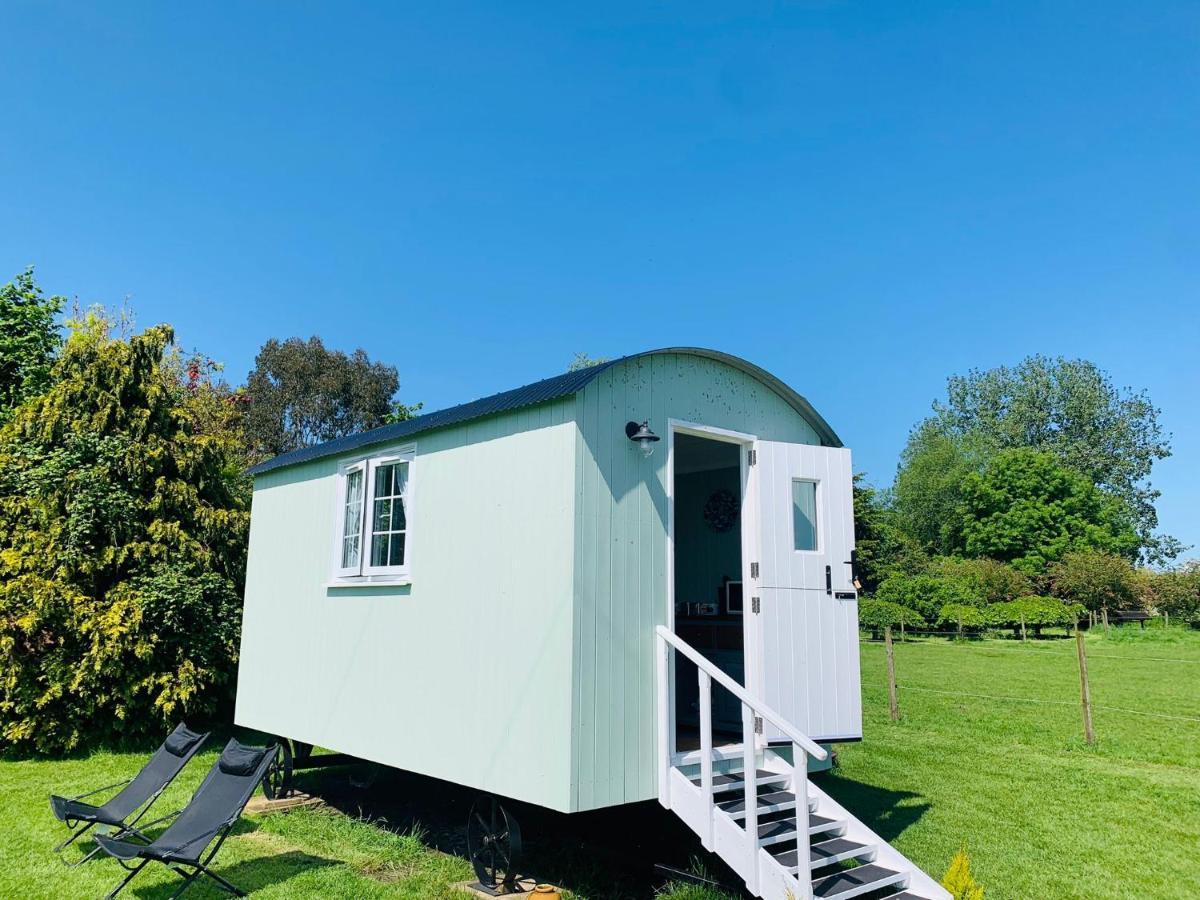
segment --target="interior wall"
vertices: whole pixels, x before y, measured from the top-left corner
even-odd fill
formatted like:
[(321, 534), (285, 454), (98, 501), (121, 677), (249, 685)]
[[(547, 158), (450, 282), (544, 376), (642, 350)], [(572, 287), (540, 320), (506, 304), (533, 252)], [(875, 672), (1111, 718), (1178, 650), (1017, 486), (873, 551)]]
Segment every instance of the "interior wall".
[(714, 531), (704, 519), (704, 509), (713, 492), (724, 489), (739, 498), (740, 492), (740, 467), (731, 467), (676, 476), (675, 527), (675, 604), (716, 601), (724, 576), (738, 582), (741, 578), (740, 522), (736, 520), (732, 528), (723, 532)]

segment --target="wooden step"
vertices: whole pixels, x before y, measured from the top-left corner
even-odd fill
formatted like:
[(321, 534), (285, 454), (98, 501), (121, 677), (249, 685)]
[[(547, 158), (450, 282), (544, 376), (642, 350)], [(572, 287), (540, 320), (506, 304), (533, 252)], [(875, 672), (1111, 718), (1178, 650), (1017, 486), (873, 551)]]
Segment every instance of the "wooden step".
[[(744, 780), (741, 772), (733, 773), (713, 773), (713, 794), (725, 793), (735, 790), (744, 790)], [(764, 770), (756, 770), (756, 785), (760, 786), (780, 783), (788, 781), (790, 776), (784, 774), (771, 772)], [(697, 776), (690, 779), (693, 785), (699, 788), (702, 782), (701, 777)]]
[(905, 873), (892, 870), (876, 864), (867, 864), (838, 872), (813, 881), (813, 896), (822, 900), (845, 900), (892, 886), (905, 884), (909, 876)]
[(832, 819), (812, 813), (809, 818), (809, 836), (844, 829), (848, 823), (844, 820)]
[[(758, 813), (764, 814), (796, 809), (796, 797), (791, 791), (771, 791), (758, 794)], [(735, 819), (741, 819), (745, 817), (745, 800), (743, 796), (733, 800), (717, 803), (717, 807), (730, 815)]]
[[(816, 868), (837, 862), (860, 858), (874, 853), (876, 848), (842, 838), (834, 838), (811, 845), (809, 868)], [(774, 858), (793, 875), (800, 871), (798, 851), (794, 848), (775, 854)]]

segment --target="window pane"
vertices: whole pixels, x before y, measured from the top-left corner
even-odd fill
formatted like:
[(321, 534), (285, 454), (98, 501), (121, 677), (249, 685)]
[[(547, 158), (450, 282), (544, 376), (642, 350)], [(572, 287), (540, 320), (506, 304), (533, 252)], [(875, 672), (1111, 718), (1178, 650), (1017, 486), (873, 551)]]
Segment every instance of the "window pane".
[(371, 566), (383, 566), (387, 565), (389, 540), (389, 535), (386, 533), (373, 535), (372, 542)]
[(345, 484), (345, 500), (343, 522), (343, 546), (341, 568), (357, 567), (359, 563), (359, 537), (361, 529), (363, 471), (359, 469), (347, 473)]
[(391, 536), (389, 565), (398, 566), (404, 564), (405, 544), (405, 535), (402, 533), (398, 533)]
[(405, 565), (405, 531), (407, 527), (407, 519), (404, 496), (407, 484), (408, 464), (402, 461), (379, 465), (374, 469), (371, 518), (370, 566), (375, 567), (392, 567)]
[(384, 532), (389, 530), (389, 523), (391, 515), (391, 510), (392, 500), (375, 500), (375, 510), (372, 530), (375, 532)]
[(386, 497), (391, 495), (391, 479), (393, 466), (388, 465), (378, 467), (375, 471), (375, 481), (373, 493), (375, 497)]
[(794, 546), (796, 550), (813, 551), (817, 549), (816, 501), (816, 482), (795, 480), (792, 483)]

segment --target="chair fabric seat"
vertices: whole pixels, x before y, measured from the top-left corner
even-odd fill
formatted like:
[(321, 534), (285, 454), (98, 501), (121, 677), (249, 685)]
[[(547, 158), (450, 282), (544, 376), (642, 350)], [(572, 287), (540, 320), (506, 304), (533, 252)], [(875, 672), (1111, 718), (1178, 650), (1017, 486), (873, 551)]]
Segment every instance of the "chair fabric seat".
[(57, 819), (64, 822), (71, 820), (82, 822), (89, 822), (120, 827), (124, 824), (123, 818), (115, 815), (102, 806), (98, 807), (84, 802), (52, 795), (50, 799), (52, 810)]

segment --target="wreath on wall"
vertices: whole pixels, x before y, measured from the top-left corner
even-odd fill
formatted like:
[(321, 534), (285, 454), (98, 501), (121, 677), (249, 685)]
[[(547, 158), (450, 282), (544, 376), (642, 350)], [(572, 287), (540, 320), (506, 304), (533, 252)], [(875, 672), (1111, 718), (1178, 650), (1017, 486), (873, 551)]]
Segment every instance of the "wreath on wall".
[(704, 520), (713, 531), (720, 533), (725, 532), (731, 529), (739, 516), (739, 505), (737, 499), (729, 490), (719, 489), (711, 494), (706, 503), (703, 512)]

